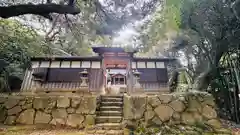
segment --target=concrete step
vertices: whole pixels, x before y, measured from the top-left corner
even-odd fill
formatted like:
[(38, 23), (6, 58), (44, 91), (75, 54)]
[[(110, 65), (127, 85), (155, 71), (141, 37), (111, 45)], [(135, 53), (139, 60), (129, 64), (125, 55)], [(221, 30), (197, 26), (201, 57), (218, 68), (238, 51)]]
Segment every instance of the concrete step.
[(103, 102), (123, 102), (123, 99), (121, 98), (107, 97), (109, 98), (104, 98), (100, 100)]
[(91, 131), (87, 131), (87, 133), (86, 131), (87, 135), (124, 135), (124, 131), (122, 130), (95, 130)]
[(101, 106), (122, 106), (123, 104), (123, 102), (101, 102)]
[(102, 123), (118, 123), (122, 122), (122, 117), (120, 116), (97, 116), (96, 118), (96, 122), (97, 124)]
[(123, 108), (119, 106), (100, 106), (100, 111), (123, 111)]
[(123, 112), (121, 111), (101, 111), (97, 112), (97, 115), (102, 116), (122, 116), (123, 114)]

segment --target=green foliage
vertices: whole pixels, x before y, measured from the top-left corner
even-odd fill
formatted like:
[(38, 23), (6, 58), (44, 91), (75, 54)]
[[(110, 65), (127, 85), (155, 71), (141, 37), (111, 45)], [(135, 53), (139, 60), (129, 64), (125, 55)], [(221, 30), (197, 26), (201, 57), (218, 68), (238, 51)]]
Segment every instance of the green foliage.
[(197, 1), (193, 1), (189, 0), (184, 2), (181, 11), (181, 21), (180, 30), (182, 31), (181, 36), (177, 37), (182, 41), (174, 47), (175, 51), (182, 51), (188, 61), (187, 68), (191, 71), (193, 79), (196, 84), (196, 89), (204, 91), (210, 86), (209, 90), (215, 97), (220, 110), (221, 116), (235, 121), (240, 123), (240, 118), (238, 117), (240, 112), (239, 107), (239, 98), (238, 94), (240, 85), (239, 80), (240, 73), (239, 72), (239, 62), (238, 62), (240, 54), (239, 51), (240, 49), (239, 44), (240, 40), (239, 38), (240, 34), (239, 30), (240, 21), (233, 12), (230, 1), (206, 0)]
[[(213, 93), (217, 100), (220, 108), (224, 108), (221, 111), (227, 117), (240, 123), (239, 113), (240, 114), (239, 96), (238, 96), (240, 85), (239, 61), (240, 53), (240, 48), (239, 44), (240, 40), (240, 27), (239, 12), (236, 10), (239, 5), (239, 1), (233, 6), (233, 1), (205, 0), (167, 0), (164, 4), (157, 9), (149, 23), (145, 26), (143, 28), (141, 37), (143, 45), (146, 49), (145, 51), (148, 51), (154, 48), (156, 52), (165, 51), (168, 56), (171, 56), (184, 58), (184, 62), (189, 76), (186, 78), (182, 75), (180, 75), (179, 80), (194, 83), (195, 89), (204, 91), (208, 89)], [(165, 47), (166, 47), (168, 52), (166, 52)]]
[(155, 127), (147, 128), (144, 126), (142, 125), (144, 124), (141, 125), (133, 132), (137, 135), (152, 135), (158, 133), (162, 132), (161, 131), (161, 128)]
[[(240, 52), (239, 50), (235, 50), (233, 51), (229, 51), (228, 53), (224, 54), (220, 61), (217, 77), (213, 78), (215, 79), (211, 81), (211, 93), (212, 93), (215, 98), (216, 96), (218, 106), (220, 109), (220, 114), (229, 119), (232, 120), (236, 121), (238, 123), (240, 122), (239, 111), (240, 113), (239, 106), (239, 98), (240, 78), (240, 61), (239, 63)], [(219, 100), (218, 96), (222, 98)]]
[(46, 48), (42, 47), (42, 45), (40, 41), (40, 36), (33, 30), (27, 27), (16, 21), (6, 20), (1, 19), (0, 22), (0, 55), (1, 61), (6, 64), (4, 66), (0, 68), (1, 69), (0, 74), (1, 90), (6, 89), (4, 90), (9, 90), (8, 82), (9, 78), (10, 77), (15, 76), (19, 78), (19, 79), (23, 79), (23, 74), (25, 69), (29, 66), (30, 62), (29, 60), (30, 56), (34, 56), (43, 55), (46, 50)]
[(183, 5), (182, 3), (187, 0), (178, 1), (174, 0), (167, 0), (166, 3), (164, 17), (165, 15), (166, 23), (167, 23), (169, 28), (175, 30), (179, 30), (179, 28), (181, 21), (181, 6)]
[(157, 52), (158, 48), (162, 48), (168, 44), (167, 41), (173, 36), (180, 32), (181, 20), (181, 9), (183, 5), (183, 3), (188, 0), (184, 0), (179, 1), (175, 0), (167, 0), (164, 4), (160, 5), (154, 13), (150, 22), (146, 24), (147, 25), (143, 27), (141, 34), (140, 39), (145, 48), (144, 51), (149, 51), (154, 46)]
[(46, 50), (46, 47), (44, 47), (44, 42), (43, 42), (41, 37), (36, 33), (36, 31), (16, 21), (0, 19), (0, 31), (1, 39), (0, 37), (1, 44), (1, 48), (3, 48), (10, 45), (11, 46), (19, 47), (25, 50), (26, 52), (27, 53), (33, 56), (34, 55), (43, 55)]
[(153, 135), (157, 134), (168, 135), (190, 135), (210, 134), (229, 134), (230, 132), (229, 130), (225, 129), (224, 130), (220, 129), (215, 129), (207, 124), (198, 122), (199, 123), (197, 123), (190, 125), (184, 125), (178, 124), (180, 125), (173, 125), (171, 126), (163, 125), (159, 127), (142, 127), (144, 126), (139, 127), (135, 130), (135, 134), (138, 135)]

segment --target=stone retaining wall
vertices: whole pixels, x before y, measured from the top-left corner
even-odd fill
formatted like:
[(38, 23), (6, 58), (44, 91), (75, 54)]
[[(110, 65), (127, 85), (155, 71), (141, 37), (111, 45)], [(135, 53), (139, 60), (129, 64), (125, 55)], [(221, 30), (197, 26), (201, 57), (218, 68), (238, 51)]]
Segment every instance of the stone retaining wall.
[(217, 117), (216, 108), (214, 101), (214, 99), (210, 94), (197, 92), (191, 92), (186, 93), (182, 93), (164, 94), (152, 96), (130, 96), (124, 95), (124, 116), (125, 124), (138, 126), (140, 122), (145, 123), (146, 126), (157, 126), (167, 124), (165, 125), (178, 124), (195, 124), (198, 122), (202, 123), (206, 123), (216, 128), (220, 128), (221, 124)]
[(84, 128), (87, 125), (91, 125), (95, 124), (96, 110), (96, 96), (72, 97), (50, 96), (52, 97), (46, 96), (42, 96), (38, 97), (34, 96), (0, 96), (0, 122), (8, 125), (19, 124), (43, 124), (62, 125), (72, 127)]
[[(217, 128), (221, 126), (221, 125), (217, 117), (216, 108), (213, 97), (206, 93), (193, 92), (191, 93), (183, 93), (163, 94), (151, 96), (143, 95), (132, 95), (130, 96), (124, 95), (124, 105), (123, 109), (124, 115), (124, 121), (126, 125), (138, 126), (142, 123), (147, 126), (155, 126), (177, 124), (193, 124), (197, 122), (209, 124)], [(0, 122), (8, 125), (21, 124), (42, 124), (61, 125), (79, 128), (83, 128), (89, 125), (95, 125), (97, 102), (99, 102), (97, 96), (88, 96), (84, 95), (79, 97), (69, 96), (36, 96), (0, 96)]]

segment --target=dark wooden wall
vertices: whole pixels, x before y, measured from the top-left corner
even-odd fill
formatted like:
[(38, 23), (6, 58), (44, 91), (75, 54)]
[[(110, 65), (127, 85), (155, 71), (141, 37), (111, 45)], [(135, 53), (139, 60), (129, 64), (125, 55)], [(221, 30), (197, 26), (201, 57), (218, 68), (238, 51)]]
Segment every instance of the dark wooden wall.
[[(32, 82), (27, 85), (30, 85), (26, 88), (28, 89), (37, 88), (35, 89), (41, 88), (39, 89), (44, 89), (48, 90), (60, 88), (63, 89), (68, 89), (70, 90), (75, 89), (79, 89), (81, 83), (80, 74), (78, 74), (86, 68), (34, 68), (32, 73), (35, 74), (35, 77), (32, 76)], [(87, 70), (89, 73), (89, 87), (90, 91), (99, 91), (101, 88), (103, 84), (103, 73), (102, 69), (94, 69), (88, 68)], [(39, 76), (42, 76), (42, 78), (39, 78)]]
[(142, 68), (138, 68), (140, 69), (136, 69), (142, 74), (140, 76), (140, 80), (139, 81), (143, 88), (146, 89), (157, 89), (163, 87), (167, 87), (168, 80), (168, 76), (167, 69), (165, 68), (148, 68), (150, 69), (146, 68), (144, 69)]

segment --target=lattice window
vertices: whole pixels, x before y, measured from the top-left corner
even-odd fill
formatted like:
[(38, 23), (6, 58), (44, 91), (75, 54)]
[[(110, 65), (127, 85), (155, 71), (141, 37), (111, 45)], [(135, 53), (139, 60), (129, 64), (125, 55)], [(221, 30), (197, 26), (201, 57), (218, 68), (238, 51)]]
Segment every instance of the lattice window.
[(33, 61), (32, 64), (32, 68), (38, 68), (39, 66), (39, 61)]
[(70, 61), (62, 61), (61, 66), (61, 68), (70, 68)]
[(156, 62), (157, 69), (158, 68), (165, 68), (164, 63), (165, 62)]
[(90, 68), (91, 66), (91, 62), (89, 61), (82, 61), (82, 68)]
[(155, 62), (147, 62), (147, 68), (155, 68)]
[(53, 68), (59, 68), (60, 66), (60, 61), (53, 61), (52, 60), (51, 65), (50, 67)]
[(81, 62), (79, 61), (72, 61), (71, 66), (73, 68), (80, 68), (81, 66)]
[(101, 63), (98, 61), (93, 61), (91, 67), (92, 68), (101, 68)]
[(146, 68), (146, 66), (145, 62), (137, 62), (137, 67), (140, 68)]
[(132, 69), (136, 69), (136, 62), (132, 62)]
[(43, 68), (48, 68), (50, 64), (50, 62), (48, 61), (41, 61), (40, 67)]

